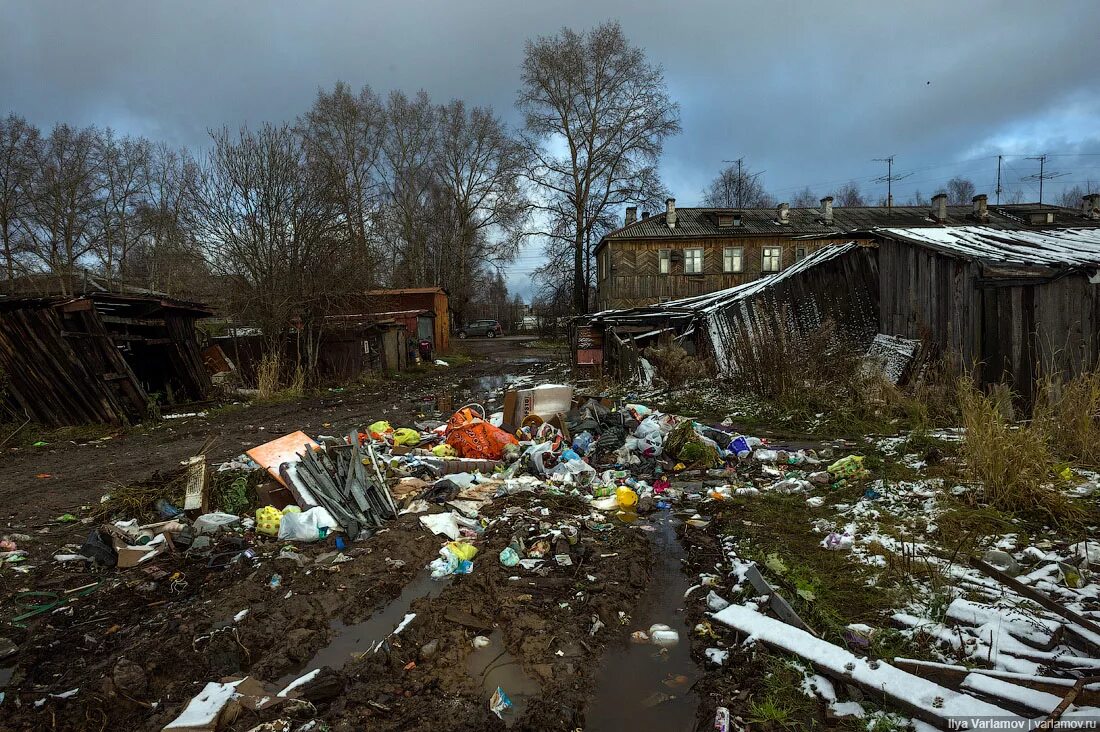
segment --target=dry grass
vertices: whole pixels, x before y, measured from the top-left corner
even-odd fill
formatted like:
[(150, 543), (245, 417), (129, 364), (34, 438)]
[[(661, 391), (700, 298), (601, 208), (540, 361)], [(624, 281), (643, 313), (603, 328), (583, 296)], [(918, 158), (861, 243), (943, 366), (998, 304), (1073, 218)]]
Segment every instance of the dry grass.
[(643, 355), (653, 366), (657, 375), (672, 389), (691, 387), (711, 378), (711, 374), (706, 362), (694, 356), (688, 354), (683, 347), (675, 343), (669, 343), (664, 345), (652, 346), (645, 349)]
[(1054, 474), (1055, 456), (1051, 449), (1048, 435), (1041, 423), (1015, 424), (1005, 416), (1003, 399), (988, 395), (978, 388), (970, 377), (958, 381), (958, 399), (966, 435), (962, 448), (968, 476), (982, 487), (980, 494), (983, 501), (998, 510), (1010, 513), (1044, 514), (1056, 523), (1078, 520), (1082, 510), (1065, 495), (1050, 485), (1057, 478)]
[(282, 358), (278, 350), (272, 350), (262, 355), (256, 370), (257, 387), (260, 399), (270, 399), (280, 391), (281, 379)]
[(1041, 427), (1049, 437), (1052, 450), (1061, 458), (1093, 465), (1100, 464), (1100, 371), (1089, 371), (1078, 375), (1066, 381), (1059, 377), (1048, 376), (1040, 382), (1033, 414), (1033, 423)]

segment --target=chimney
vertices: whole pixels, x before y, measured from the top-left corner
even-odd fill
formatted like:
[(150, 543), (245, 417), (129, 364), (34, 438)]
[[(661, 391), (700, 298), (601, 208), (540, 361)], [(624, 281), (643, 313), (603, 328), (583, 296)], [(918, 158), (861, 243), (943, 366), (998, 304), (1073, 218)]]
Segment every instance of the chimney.
[(625, 225), (629, 225), (633, 223), (637, 220), (637, 206), (631, 206), (626, 208), (625, 217)]
[(947, 193), (940, 193), (932, 197), (930, 215), (933, 219), (940, 223), (945, 222), (947, 217)]
[(782, 203), (777, 206), (777, 219), (779, 223), (784, 225), (789, 224), (789, 203)]
[(972, 198), (973, 208), (973, 214), (974, 218), (983, 223), (988, 221), (987, 195), (983, 194), (979, 194)]
[(822, 208), (822, 218), (824, 223), (829, 224), (833, 224), (833, 197), (829, 196), (821, 199), (820, 201)]
[(641, 219), (644, 220), (649, 218), (650, 214), (651, 213), (647, 211), (643, 211), (641, 215)]
[(670, 229), (675, 229), (677, 217), (674, 198), (668, 198), (666, 201), (666, 223)]
[(1094, 220), (1100, 219), (1100, 194), (1093, 193), (1083, 197), (1083, 207), (1084, 215), (1088, 218)]

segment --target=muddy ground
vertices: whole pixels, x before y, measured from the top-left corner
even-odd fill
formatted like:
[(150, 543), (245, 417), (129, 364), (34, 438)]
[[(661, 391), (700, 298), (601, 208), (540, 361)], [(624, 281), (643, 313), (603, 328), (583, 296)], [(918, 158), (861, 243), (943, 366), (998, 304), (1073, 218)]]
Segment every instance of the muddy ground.
[[(219, 438), (207, 456), (215, 463), (288, 431), (335, 434), (383, 417), (397, 424), (434, 410), (438, 397), (482, 401), (498, 398), (505, 374), (551, 379), (560, 365), (513, 342), (481, 344), (476, 360), (461, 366), (294, 402), (208, 409), (206, 416), (172, 421), (84, 444), (60, 444), (7, 451), (4, 468), (5, 534), (18, 534), (32, 571), (0, 574), (0, 610), (9, 620), (34, 604), (65, 600), (59, 607), (1, 632), (19, 646), (19, 654), (0, 665), (5, 700), (0, 707), (0, 729), (160, 730), (210, 681), (247, 674), (277, 688), (322, 665), (324, 672), (299, 690), (313, 704), (245, 712), (227, 728), (240, 732), (277, 717), (317, 723), (307, 729), (495, 729), (506, 725), (489, 710), (489, 699), (498, 684), (511, 696), (516, 710), (504, 717), (512, 729), (617, 729), (627, 717), (640, 729), (687, 729), (708, 727), (714, 707), (700, 704), (692, 686), (701, 675), (684, 622), (682, 594), (688, 583), (674, 531), (680, 520), (665, 511), (639, 517), (592, 516), (588, 504), (564, 495), (522, 493), (495, 501), (481, 512), (490, 521), (471, 574), (432, 581), (424, 569), (445, 541), (422, 528), (416, 515), (403, 516), (369, 539), (348, 546), (344, 562), (333, 564), (334, 540), (299, 547), (298, 558), (278, 558), (283, 543), (247, 535), (257, 555), (217, 569), (205, 559), (174, 553), (141, 568), (94, 572), (79, 562), (55, 563), (49, 557), (81, 543), (91, 527), (80, 520), (111, 486), (146, 481), (158, 470), (169, 471), (213, 435)], [(577, 544), (554, 549), (569, 556), (564, 565), (550, 558), (540, 570), (503, 567), (497, 557), (516, 533), (538, 533), (565, 522), (581, 525)], [(631, 632), (667, 622), (686, 639), (678, 648), (631, 645)], [(238, 550), (233, 537), (221, 539), (213, 553)], [(410, 612), (416, 618), (372, 652)], [(79, 517), (71, 524), (52, 520), (65, 511)], [(489, 638), (489, 646), (475, 649), (476, 637)], [(26, 590), (56, 595), (20, 596)]]

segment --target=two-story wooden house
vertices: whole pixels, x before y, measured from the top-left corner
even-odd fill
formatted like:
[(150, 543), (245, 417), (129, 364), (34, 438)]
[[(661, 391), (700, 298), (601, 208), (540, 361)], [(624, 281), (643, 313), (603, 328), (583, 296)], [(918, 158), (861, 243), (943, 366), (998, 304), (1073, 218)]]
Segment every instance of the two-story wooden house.
[(784, 269), (816, 249), (848, 241), (873, 239), (869, 231), (883, 227), (934, 227), (982, 224), (1006, 229), (1071, 222), (1079, 218), (1077, 210), (1031, 204), (987, 206), (986, 195), (975, 196), (972, 205), (947, 206), (945, 194), (934, 197), (931, 206), (834, 207), (832, 197), (821, 199), (821, 208), (791, 208), (785, 203), (773, 209), (676, 208), (674, 199), (668, 199), (665, 212), (637, 217), (637, 207), (627, 207), (624, 226), (606, 235), (597, 246), (597, 310), (618, 309), (649, 305), (729, 288)]

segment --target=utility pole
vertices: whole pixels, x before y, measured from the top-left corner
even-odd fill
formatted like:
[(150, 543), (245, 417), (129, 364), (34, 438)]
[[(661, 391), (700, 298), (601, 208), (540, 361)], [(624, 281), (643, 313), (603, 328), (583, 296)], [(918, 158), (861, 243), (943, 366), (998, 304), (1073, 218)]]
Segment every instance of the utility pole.
[(885, 158), (872, 159), (873, 161), (886, 162), (888, 170), (886, 175), (875, 178), (875, 182), (885, 182), (888, 187), (888, 194), (886, 200), (887, 208), (892, 208), (893, 203), (892, 192), (892, 181), (899, 180), (909, 177), (912, 173), (895, 176), (891, 173), (895, 155), (890, 156)]
[(1045, 172), (1045, 163), (1048, 155), (1044, 155), (1029, 157), (1028, 160), (1038, 160), (1040, 163), (1040, 172), (1022, 179), (1033, 181), (1038, 179), (1039, 185), (1039, 203), (1041, 206), (1043, 199), (1043, 184), (1045, 180), (1057, 178), (1069, 174), (1067, 173), (1054, 172), (1048, 173)]
[(1003, 155), (997, 155), (997, 180), (995, 192), (997, 205), (1000, 205), (1000, 197), (1002, 192), (1001, 175), (1001, 170)]

